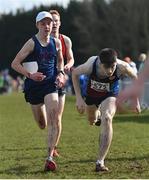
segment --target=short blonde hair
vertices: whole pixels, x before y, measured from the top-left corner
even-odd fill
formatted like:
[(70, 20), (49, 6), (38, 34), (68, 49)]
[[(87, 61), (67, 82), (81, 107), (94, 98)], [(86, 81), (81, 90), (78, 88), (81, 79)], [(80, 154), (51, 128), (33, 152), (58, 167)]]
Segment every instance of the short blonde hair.
[(145, 53), (141, 53), (139, 57), (139, 60), (143, 62), (146, 60), (146, 54)]
[(60, 19), (60, 15), (58, 11), (56, 10), (50, 10), (49, 13), (53, 15), (55, 14), (55, 15), (59, 16)]

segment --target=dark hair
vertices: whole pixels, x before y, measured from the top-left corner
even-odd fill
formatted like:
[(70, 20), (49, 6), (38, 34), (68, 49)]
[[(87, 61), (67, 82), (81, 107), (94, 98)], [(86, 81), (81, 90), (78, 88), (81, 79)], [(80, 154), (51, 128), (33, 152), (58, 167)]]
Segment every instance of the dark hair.
[(107, 66), (108, 67), (110, 67), (115, 61), (116, 63), (117, 53), (114, 49), (110, 48), (106, 48), (101, 50), (99, 55), (101, 63)]

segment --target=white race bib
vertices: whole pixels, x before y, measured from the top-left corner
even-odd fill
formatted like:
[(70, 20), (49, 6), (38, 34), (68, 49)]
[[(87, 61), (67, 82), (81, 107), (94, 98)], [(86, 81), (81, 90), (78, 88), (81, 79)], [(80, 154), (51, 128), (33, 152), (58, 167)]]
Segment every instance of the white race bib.
[(102, 83), (97, 81), (91, 80), (91, 88), (97, 91), (101, 92), (102, 90), (102, 92), (105, 91), (105, 92), (110, 91), (110, 84), (108, 83)]

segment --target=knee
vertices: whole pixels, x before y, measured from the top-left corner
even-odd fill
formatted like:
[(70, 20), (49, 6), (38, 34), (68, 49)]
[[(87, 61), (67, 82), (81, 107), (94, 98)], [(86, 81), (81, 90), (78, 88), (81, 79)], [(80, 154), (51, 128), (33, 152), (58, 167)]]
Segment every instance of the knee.
[(53, 126), (57, 126), (59, 122), (59, 119), (58, 114), (55, 109), (51, 109), (47, 114), (47, 121), (48, 125)]
[(107, 113), (103, 114), (101, 118), (103, 122), (109, 125), (112, 124), (112, 120), (113, 118), (111, 114)]
[(58, 118), (58, 109), (56, 108), (51, 108), (53, 109), (49, 109), (47, 112), (47, 116), (49, 122), (50, 121), (52, 120), (52, 121)]

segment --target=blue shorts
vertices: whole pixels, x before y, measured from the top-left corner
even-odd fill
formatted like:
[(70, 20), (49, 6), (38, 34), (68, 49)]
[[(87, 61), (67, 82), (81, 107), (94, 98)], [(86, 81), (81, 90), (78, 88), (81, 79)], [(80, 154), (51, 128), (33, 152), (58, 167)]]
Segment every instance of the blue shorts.
[(108, 93), (110, 94), (104, 95), (106, 96), (97, 97), (93, 97), (87, 96), (84, 98), (87, 105), (96, 105), (97, 108), (106, 98), (111, 97), (117, 97), (118, 94)]
[(32, 80), (28, 79), (26, 79), (24, 85), (24, 95), (26, 102), (28, 102), (33, 105), (38, 105), (36, 104), (44, 103), (44, 98), (47, 94), (54, 93), (58, 93), (56, 86), (57, 85), (53, 82), (48, 81), (50, 80), (40, 81), (42, 82), (36, 82)]

